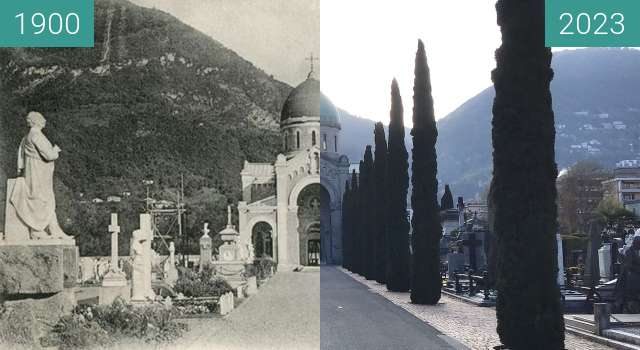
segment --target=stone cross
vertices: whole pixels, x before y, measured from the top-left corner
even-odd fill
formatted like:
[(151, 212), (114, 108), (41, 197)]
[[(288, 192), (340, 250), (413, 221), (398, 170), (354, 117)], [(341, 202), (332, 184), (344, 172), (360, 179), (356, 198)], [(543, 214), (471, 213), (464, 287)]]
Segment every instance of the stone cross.
[(120, 227), (118, 224), (118, 213), (111, 213), (111, 222), (108, 229), (111, 234), (111, 271), (118, 271), (118, 259), (119, 255), (118, 250), (118, 235), (120, 231)]
[(477, 240), (475, 233), (468, 233), (466, 239), (462, 241), (462, 245), (468, 247), (469, 251), (469, 259), (470, 269), (476, 272), (477, 268), (476, 247), (482, 245), (482, 240)]
[(313, 52), (311, 52), (309, 57), (304, 59), (310, 62), (310, 71), (308, 75), (308, 79), (309, 78), (313, 75), (314, 71), (314, 61), (319, 61), (319, 59), (318, 57), (314, 57)]

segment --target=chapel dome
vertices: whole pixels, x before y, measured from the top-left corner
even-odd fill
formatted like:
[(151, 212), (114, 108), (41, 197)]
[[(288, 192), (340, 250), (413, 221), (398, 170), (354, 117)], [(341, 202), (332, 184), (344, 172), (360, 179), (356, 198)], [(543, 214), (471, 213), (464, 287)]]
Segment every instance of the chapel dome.
[(302, 117), (307, 121), (319, 120), (322, 126), (340, 128), (339, 116), (336, 108), (330, 100), (325, 95), (320, 92), (320, 81), (310, 76), (309, 78), (292, 90), (286, 100), (282, 109), (281, 118), (281, 126), (298, 122), (303, 122)]

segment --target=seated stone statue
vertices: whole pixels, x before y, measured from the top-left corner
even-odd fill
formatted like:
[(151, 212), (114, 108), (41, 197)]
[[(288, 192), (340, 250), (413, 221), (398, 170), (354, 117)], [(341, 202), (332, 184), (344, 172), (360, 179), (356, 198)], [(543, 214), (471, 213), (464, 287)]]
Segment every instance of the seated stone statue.
[(22, 175), (16, 181), (10, 196), (10, 204), (14, 207), (18, 217), (28, 228), (31, 239), (54, 238), (70, 238), (63, 231), (58, 222), (56, 214), (56, 204), (53, 185), (54, 162), (58, 159), (61, 149), (56, 145), (52, 145), (42, 131), (46, 124), (45, 118), (39, 112), (30, 112), (25, 119), (30, 129), (28, 134), (21, 141), (18, 153), (18, 173)]

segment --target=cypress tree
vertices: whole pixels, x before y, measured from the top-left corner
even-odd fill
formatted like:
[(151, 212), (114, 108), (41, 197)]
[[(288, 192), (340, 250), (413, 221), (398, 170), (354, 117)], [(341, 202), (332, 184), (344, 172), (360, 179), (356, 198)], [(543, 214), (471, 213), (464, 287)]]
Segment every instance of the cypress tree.
[(435, 147), (437, 139), (437, 133), (431, 93), (430, 75), (423, 43), (419, 39), (415, 62), (413, 128), (411, 133), (413, 137), (412, 164), (412, 195), (411, 200), (413, 212), (412, 221), (413, 232), (412, 239), (413, 254), (412, 258), (412, 275), (411, 298), (412, 303), (436, 305), (440, 298), (442, 283), (440, 273), (439, 243), (442, 235), (437, 194), (438, 185), (437, 178), (437, 159)]
[(351, 188), (348, 205), (349, 217), (348, 221), (350, 234), (348, 242), (349, 250), (349, 270), (355, 273), (358, 259), (357, 251), (358, 233), (358, 229), (357, 225), (359, 224), (358, 207), (359, 209), (358, 202), (359, 191), (358, 184), (358, 176), (354, 168), (352, 172), (350, 184)]
[(375, 255), (375, 243), (374, 227), (372, 218), (374, 214), (373, 197), (374, 190), (373, 179), (373, 157), (371, 145), (367, 145), (365, 150), (364, 159), (364, 171), (361, 175), (360, 189), (362, 193), (362, 201), (361, 206), (363, 211), (362, 216), (363, 227), (362, 244), (363, 250), (362, 254), (363, 272), (363, 276), (370, 280), (374, 279)]
[(348, 259), (350, 258), (349, 245), (349, 240), (351, 235), (350, 231), (349, 218), (350, 213), (349, 212), (350, 190), (349, 181), (345, 181), (345, 188), (342, 200), (342, 209), (341, 207), (342, 215), (342, 264), (343, 268), (349, 268), (349, 264)]
[(362, 159), (359, 163), (358, 183), (357, 194), (357, 199), (354, 207), (357, 217), (355, 225), (356, 234), (354, 244), (354, 248), (355, 256), (357, 260), (355, 266), (355, 272), (363, 276), (365, 271), (364, 264), (364, 247), (366, 246), (364, 242), (365, 236), (365, 220), (366, 218), (364, 208), (364, 203), (366, 203), (365, 188), (366, 190), (366, 171), (364, 162)]
[(446, 210), (451, 209), (454, 207), (453, 198), (450, 188), (448, 184), (445, 185), (445, 190), (443, 195), (441, 198), (440, 210)]
[(496, 93), (493, 106), (493, 183), (491, 197), (494, 214), (493, 223), (498, 242), (497, 283), (498, 296), (497, 305), (498, 333), (503, 344), (511, 349), (564, 349), (564, 328), (557, 277), (556, 243), (555, 238), (557, 227), (556, 183), (557, 173), (554, 151), (555, 132), (550, 83), (553, 77), (551, 66), (552, 51), (544, 46), (544, 0), (499, 0), (496, 5), (498, 23), (501, 27), (502, 45), (496, 52), (497, 67), (491, 74)]
[(374, 214), (373, 218), (374, 222), (373, 228), (375, 237), (374, 268), (374, 279), (379, 283), (386, 284), (386, 262), (387, 250), (386, 237), (387, 215), (388, 196), (387, 177), (387, 158), (388, 154), (387, 145), (383, 123), (379, 122), (375, 124), (374, 134), (375, 142), (375, 157), (373, 165), (373, 184), (374, 198), (372, 202), (374, 209)]
[(391, 100), (388, 149), (388, 215), (388, 223), (386, 232), (388, 245), (388, 250), (386, 276), (388, 290), (398, 292), (408, 292), (410, 285), (409, 224), (407, 216), (408, 172), (408, 155), (405, 144), (405, 136), (402, 101), (397, 82), (394, 78), (391, 85)]

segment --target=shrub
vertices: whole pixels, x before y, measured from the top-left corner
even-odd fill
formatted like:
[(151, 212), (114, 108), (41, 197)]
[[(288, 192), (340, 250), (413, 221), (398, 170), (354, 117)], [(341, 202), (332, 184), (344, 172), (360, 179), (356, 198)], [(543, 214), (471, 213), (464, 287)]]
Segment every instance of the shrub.
[(175, 285), (174, 289), (177, 293), (181, 293), (187, 297), (202, 297), (219, 296), (229, 292), (233, 292), (233, 288), (223, 279), (214, 275), (214, 270), (210, 268), (206, 268), (201, 272), (197, 273), (185, 268), (181, 268), (179, 271), (179, 278)]
[(111, 344), (122, 338), (131, 337), (143, 340), (150, 343), (170, 342), (180, 337), (186, 329), (186, 325), (175, 321), (177, 312), (172, 309), (168, 309), (163, 306), (156, 306), (134, 307), (117, 298), (111, 305), (102, 306), (78, 306), (72, 315), (63, 317), (54, 327), (54, 333), (58, 338), (61, 350), (70, 349), (94, 348), (98, 346)]
[(266, 279), (272, 275), (272, 271), (275, 272), (277, 268), (276, 262), (272, 258), (266, 257), (268, 258), (263, 258), (255, 259), (254, 262), (255, 270), (256, 268), (255, 274), (258, 279)]
[(107, 345), (113, 343), (114, 339), (97, 323), (93, 321), (89, 321), (80, 314), (75, 314), (62, 317), (58, 323), (54, 327), (53, 331), (58, 340), (60, 350), (71, 349), (84, 349)]

